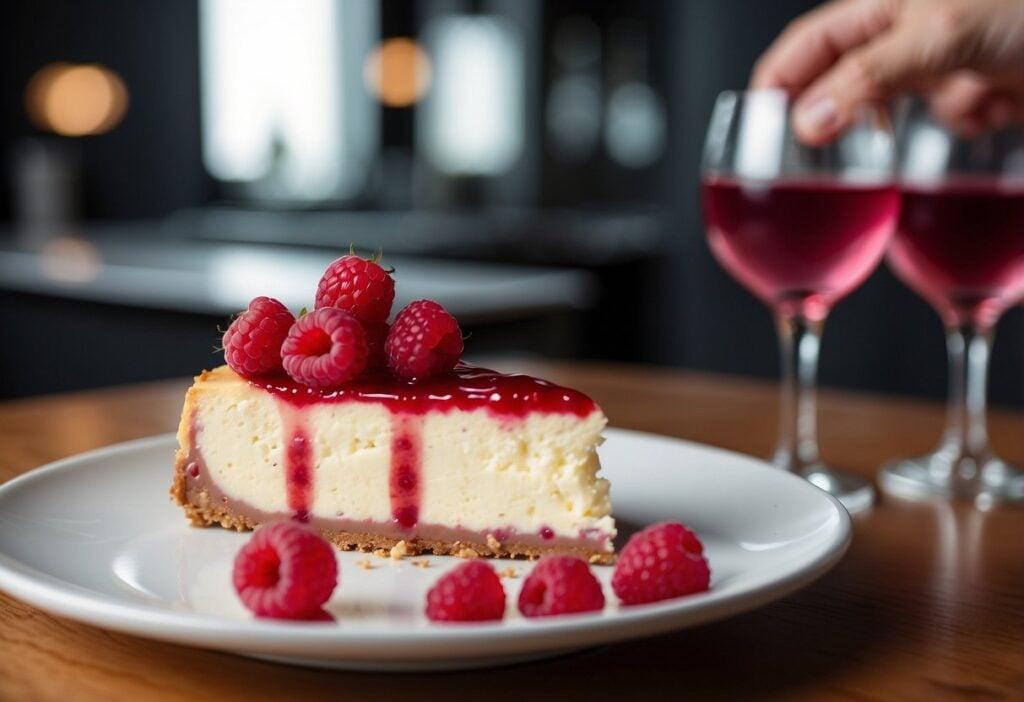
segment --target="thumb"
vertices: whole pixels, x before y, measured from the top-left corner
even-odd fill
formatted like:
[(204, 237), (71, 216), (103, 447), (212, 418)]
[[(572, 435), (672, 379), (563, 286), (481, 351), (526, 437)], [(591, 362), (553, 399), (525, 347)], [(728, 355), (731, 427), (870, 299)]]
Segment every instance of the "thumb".
[(866, 105), (881, 102), (911, 86), (922, 78), (948, 69), (941, 65), (949, 56), (942, 44), (944, 37), (914, 29), (896, 28), (861, 47), (849, 52), (828, 71), (806, 89), (794, 108), (793, 127), (798, 137), (807, 143), (817, 145), (828, 142), (848, 127), (856, 118), (859, 109)]

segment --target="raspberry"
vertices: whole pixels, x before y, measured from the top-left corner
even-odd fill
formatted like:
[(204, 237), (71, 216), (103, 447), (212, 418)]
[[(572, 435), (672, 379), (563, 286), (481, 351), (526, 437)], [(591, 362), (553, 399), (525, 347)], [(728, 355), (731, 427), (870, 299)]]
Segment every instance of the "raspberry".
[(321, 607), (330, 597), (337, 584), (338, 574), (333, 547), (316, 533), (293, 522), (278, 522), (257, 529), (250, 541), (239, 551), (235, 559), (233, 573), (233, 584), (243, 604), (257, 616), (288, 619), (312, 619), (321, 614)]
[(252, 377), (272, 373), (282, 369), (281, 347), (295, 318), (281, 302), (269, 297), (257, 297), (250, 302), (248, 308), (234, 319), (222, 338), (226, 363), (239, 374), (245, 377)]
[(440, 578), (427, 593), (426, 616), (433, 621), (485, 621), (502, 619), (505, 611), (505, 593), (499, 578), (490, 564), (479, 560), (472, 560), (458, 566)]
[(538, 617), (594, 611), (600, 611), (604, 606), (605, 600), (600, 584), (585, 561), (575, 556), (548, 556), (539, 561), (525, 581), (520, 592), (518, 603), (519, 610), (525, 617)]
[(422, 379), (451, 370), (460, 359), (463, 349), (462, 333), (457, 321), (439, 303), (428, 300), (420, 300), (411, 303), (400, 312), (392, 325), (385, 344), (388, 365), (395, 375), (406, 380)]
[(363, 324), (367, 344), (368, 352), (366, 369), (384, 368), (387, 364), (385, 349), (386, 340), (391, 326), (384, 322), (370, 322)]
[(395, 284), (389, 273), (374, 261), (351, 254), (335, 260), (327, 268), (318, 285), (315, 298), (315, 309), (334, 307), (347, 311), (363, 323), (376, 322), (385, 322), (390, 314), (395, 292)]
[(291, 327), (281, 349), (284, 370), (296, 381), (314, 389), (333, 389), (355, 378), (364, 370), (367, 360), (367, 339), (362, 327), (351, 314), (336, 308), (322, 308), (303, 316)]
[(663, 600), (704, 591), (709, 587), (710, 573), (701, 542), (691, 530), (679, 523), (666, 522), (650, 526), (632, 536), (621, 552), (612, 579), (613, 590), (623, 604), (628, 605), (639, 604)]

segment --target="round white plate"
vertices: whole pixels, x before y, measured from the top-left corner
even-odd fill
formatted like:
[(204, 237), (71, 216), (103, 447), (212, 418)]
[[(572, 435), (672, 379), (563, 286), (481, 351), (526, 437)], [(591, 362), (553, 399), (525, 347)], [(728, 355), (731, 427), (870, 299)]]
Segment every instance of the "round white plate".
[[(621, 543), (635, 529), (663, 519), (682, 520), (696, 530), (704, 541), (712, 573), (711, 589), (706, 593), (651, 605), (619, 608), (608, 584), (613, 568), (595, 567), (609, 600), (604, 612), (531, 621), (518, 616), (514, 604), (530, 562), (500, 561), (498, 567), (513, 566), (519, 577), (504, 579), (510, 608), (503, 624), (435, 625), (422, 616), (425, 592), (458, 559), (429, 556), (430, 568), (356, 553), (339, 553), (340, 585), (326, 609), (337, 617), (335, 622), (293, 623), (253, 619), (237, 600), (230, 581), (232, 557), (250, 535), (221, 530), (191, 528), (168, 496), (175, 439), (168, 435), (123, 444), (72, 457), (25, 474), (0, 487), (0, 589), (46, 611), (94, 625), (151, 638), (312, 665), (354, 669), (409, 670), (469, 668), (551, 655), (573, 649), (657, 634), (737, 614), (793, 592), (824, 573), (840, 559), (850, 542), (850, 519), (841, 505), (826, 493), (799, 478), (742, 455), (665, 437), (612, 429), (601, 451), (604, 474), (610, 479)], [(368, 558), (374, 567), (366, 571), (355, 564)]]

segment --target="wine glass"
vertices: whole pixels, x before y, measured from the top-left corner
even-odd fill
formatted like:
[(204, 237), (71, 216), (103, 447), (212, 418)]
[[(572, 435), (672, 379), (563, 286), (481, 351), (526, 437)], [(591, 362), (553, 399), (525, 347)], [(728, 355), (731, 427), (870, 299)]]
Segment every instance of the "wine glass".
[(863, 109), (849, 130), (831, 144), (813, 148), (797, 140), (791, 128), (791, 98), (781, 90), (721, 93), (715, 104), (706, 140), (702, 170), (702, 201), (711, 251), (730, 273), (771, 308), (776, 318), (782, 364), (780, 430), (774, 465), (796, 473), (837, 497), (852, 512), (871, 506), (875, 494), (870, 482), (834, 471), (820, 462), (817, 442), (815, 388), (819, 347), (824, 320), (835, 303), (858, 286), (878, 266), (893, 231), (899, 209), (899, 193), (892, 178), (895, 159), (892, 131), (884, 113), (874, 108)]
[(933, 119), (925, 105), (914, 101), (901, 121), (898, 175), (903, 196), (903, 208), (887, 260), (896, 275), (934, 307), (945, 325), (949, 358), (948, 405), (946, 427), (938, 450), (925, 456), (895, 461), (883, 468), (879, 482), (888, 492), (909, 497), (940, 495), (981, 501), (1024, 501), (1024, 473), (995, 456), (988, 439), (985, 414), (988, 360), (996, 323), (1004, 311), (1024, 296), (1024, 128), (1015, 127), (970, 138), (959, 137)]

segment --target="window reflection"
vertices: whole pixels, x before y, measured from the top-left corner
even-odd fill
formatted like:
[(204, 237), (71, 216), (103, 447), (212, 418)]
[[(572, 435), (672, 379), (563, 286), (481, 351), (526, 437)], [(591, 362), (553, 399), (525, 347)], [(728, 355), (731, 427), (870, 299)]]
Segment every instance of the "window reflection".
[(236, 185), (238, 193), (269, 200), (314, 200), (343, 199), (358, 193), (366, 177), (367, 161), (375, 147), (376, 130), (371, 98), (361, 89), (350, 89), (361, 82), (362, 66), (377, 23), (377, 4), (368, 0), (309, 0), (299, 3), (270, 0), (202, 0), (200, 7), (203, 149), (204, 163), (214, 178)]
[(524, 138), (524, 90), (522, 44), (513, 26), (499, 17), (456, 15), (436, 19), (427, 29), (427, 42), (435, 59), (437, 78), (435, 88), (425, 100), (420, 132), (424, 153), (434, 166), (449, 174), (497, 174), (509, 169), (522, 151)]

